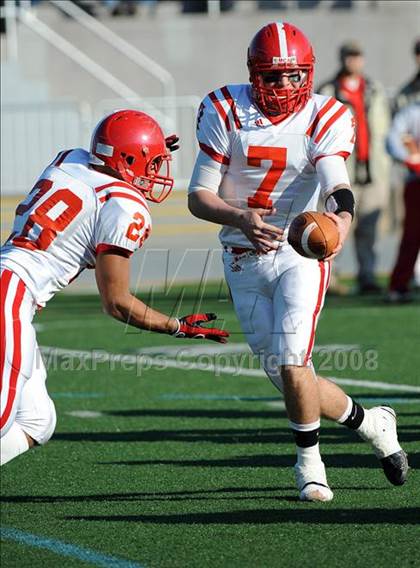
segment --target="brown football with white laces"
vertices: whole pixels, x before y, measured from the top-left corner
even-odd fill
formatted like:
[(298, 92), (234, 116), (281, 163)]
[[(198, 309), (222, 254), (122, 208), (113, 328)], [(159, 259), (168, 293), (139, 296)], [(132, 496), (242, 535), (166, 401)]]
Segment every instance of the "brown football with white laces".
[(339, 241), (339, 235), (337, 226), (330, 218), (323, 214), (315, 211), (310, 211), (299, 214), (291, 223), (288, 234), (288, 242), (299, 254), (307, 258), (317, 259), (321, 260), (331, 255), (333, 251), (337, 246)]

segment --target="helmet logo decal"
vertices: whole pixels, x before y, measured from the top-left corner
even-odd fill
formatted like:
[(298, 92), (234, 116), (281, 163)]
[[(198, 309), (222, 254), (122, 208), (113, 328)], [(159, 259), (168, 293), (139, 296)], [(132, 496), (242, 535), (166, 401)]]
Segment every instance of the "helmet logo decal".
[(112, 146), (98, 142), (96, 145), (95, 151), (99, 154), (106, 156), (112, 157), (113, 155), (114, 150), (113, 146)]
[(272, 60), (272, 64), (275, 65), (297, 65), (297, 57), (294, 55), (286, 57), (273, 57)]
[(280, 56), (287, 59), (289, 55), (288, 51), (288, 47), (286, 34), (285, 27), (283, 23), (284, 22), (277, 22), (276, 26), (279, 40), (279, 50)]

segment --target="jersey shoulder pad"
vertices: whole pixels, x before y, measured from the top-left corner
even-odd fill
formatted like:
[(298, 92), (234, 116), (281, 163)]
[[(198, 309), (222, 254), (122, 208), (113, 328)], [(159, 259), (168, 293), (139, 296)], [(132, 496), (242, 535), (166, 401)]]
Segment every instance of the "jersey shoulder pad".
[(218, 162), (225, 165), (229, 164), (231, 152), (231, 133), (243, 127), (240, 117), (240, 100), (243, 94), (246, 85), (228, 85), (217, 89), (208, 94), (203, 100), (199, 108), (197, 119), (197, 137), (201, 150)]
[(353, 150), (355, 141), (355, 122), (349, 107), (338, 101), (333, 97), (320, 95), (314, 95), (314, 104), (306, 134), (310, 140), (310, 146), (312, 149), (312, 156), (315, 160), (326, 155), (342, 155), (345, 159), (350, 155)]
[(210, 92), (204, 99), (201, 106), (202, 113), (206, 113), (211, 116), (221, 124), (224, 129), (229, 132), (242, 128), (242, 124), (239, 117), (238, 106), (240, 100), (240, 96), (243, 90), (244, 85), (227, 85)]
[(112, 248), (122, 249), (130, 254), (140, 247), (151, 232), (151, 219), (149, 209), (143, 196), (130, 185), (123, 182), (116, 182), (96, 188), (97, 197), (101, 206), (97, 222), (95, 244), (97, 253)]
[(146, 200), (140, 191), (135, 189), (132, 185), (123, 181), (116, 180), (97, 186), (94, 188), (98, 201), (103, 205), (111, 201), (113, 204), (117, 203), (123, 209), (130, 210), (134, 207), (141, 207), (149, 212), (149, 208)]

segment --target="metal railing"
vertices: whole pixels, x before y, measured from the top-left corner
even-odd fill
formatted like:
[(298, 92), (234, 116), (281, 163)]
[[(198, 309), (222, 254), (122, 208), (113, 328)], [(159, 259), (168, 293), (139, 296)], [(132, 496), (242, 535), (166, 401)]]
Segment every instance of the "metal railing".
[[(95, 79), (106, 86), (127, 103), (122, 106), (136, 106), (143, 105), (145, 111), (154, 115), (157, 120), (165, 124), (170, 123), (172, 128), (176, 129), (175, 117), (168, 108), (156, 109), (142, 99), (135, 90), (119, 79), (107, 69), (98, 63), (72, 43), (56, 32), (44, 22), (39, 19), (31, 8), (30, 3), (24, 0), (16, 12), (18, 20), (61, 52), (90, 74)], [(133, 46), (118, 36), (105, 26), (94, 19), (77, 6), (68, 0), (62, 0), (58, 2), (51, 0), (53, 4), (76, 20), (79, 24), (85, 27), (97, 37), (122, 53), (142, 69), (154, 75), (163, 84), (164, 97), (175, 97), (175, 83), (173, 77), (161, 66), (143, 54)]]
[[(26, 194), (31, 188), (44, 167), (51, 161), (60, 150), (77, 147), (89, 148), (91, 134), (96, 123), (103, 115), (126, 105), (127, 101), (123, 99), (108, 99), (100, 101), (93, 107), (86, 102), (8, 103), (2, 104), (1, 155), (1, 182), (2, 194), (10, 195), (17, 194)], [(195, 118), (200, 98), (193, 97), (157, 98), (144, 100), (130, 101), (130, 107), (148, 112), (150, 108), (156, 109), (156, 114), (151, 113), (157, 120), (162, 107), (170, 108), (175, 117), (178, 127), (176, 131), (181, 141), (181, 149), (174, 154), (173, 171), (175, 179), (175, 189), (185, 189), (192, 171), (197, 151), (195, 135)], [(166, 134), (171, 134), (170, 125), (161, 124)]]
[(69, 0), (50, 0), (50, 4), (54, 5), (60, 10), (70, 16), (82, 26), (86, 28), (94, 34), (101, 40), (120, 52), (124, 57), (129, 59), (139, 67), (154, 77), (162, 86), (162, 97), (176, 97), (176, 92), (175, 79), (165, 68), (118, 35), (109, 28), (87, 13), (78, 6)]
[(75, 62), (93, 76), (97, 80), (105, 85), (123, 99), (128, 100), (132, 100), (138, 98), (137, 93), (107, 70), (84, 53), (73, 44), (68, 41), (39, 19), (36, 16), (32, 11), (25, 8), (21, 8), (18, 13), (18, 20), (34, 32)]

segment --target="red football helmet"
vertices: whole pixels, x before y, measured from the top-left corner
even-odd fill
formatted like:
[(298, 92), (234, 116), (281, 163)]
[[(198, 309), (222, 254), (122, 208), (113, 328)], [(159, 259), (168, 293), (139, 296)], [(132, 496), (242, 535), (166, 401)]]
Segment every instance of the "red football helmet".
[[(305, 35), (296, 27), (286, 22), (273, 22), (260, 29), (252, 40), (248, 50), (248, 66), (253, 97), (262, 111), (277, 118), (282, 119), (299, 110), (306, 104), (312, 92), (314, 63), (315, 59), (311, 44)], [(291, 89), (275, 87), (271, 88), (264, 84), (262, 73), (277, 71), (284, 72), (291, 72), (299, 69), (302, 75), (303, 83), (297, 88)]]
[[(122, 179), (141, 191), (148, 200), (160, 203), (167, 197), (172, 189), (174, 181), (170, 174), (170, 151), (166, 148), (165, 138), (159, 124), (151, 117), (143, 112), (132, 110), (119, 110), (102, 119), (96, 127), (92, 136), (90, 152), (90, 164), (98, 166), (106, 166), (117, 172)], [(165, 165), (166, 170), (164, 175), (160, 174), (160, 168)], [(159, 190), (155, 193), (155, 185)]]

